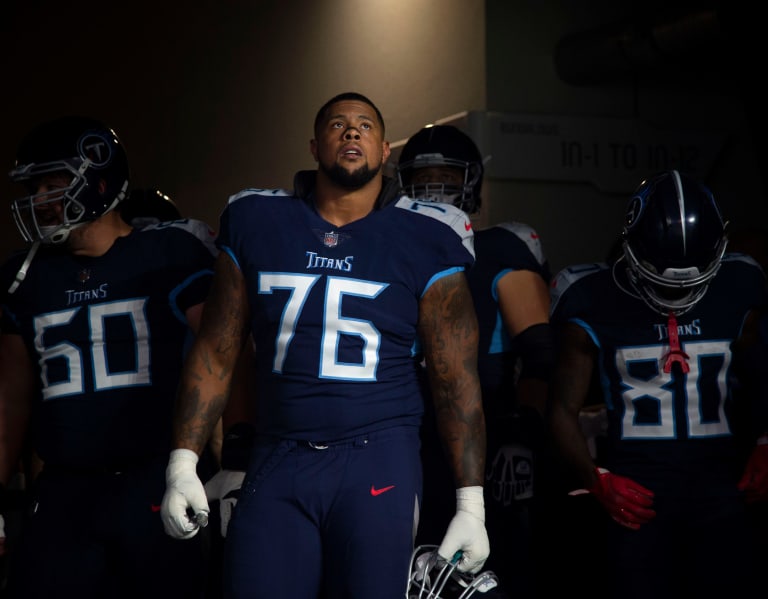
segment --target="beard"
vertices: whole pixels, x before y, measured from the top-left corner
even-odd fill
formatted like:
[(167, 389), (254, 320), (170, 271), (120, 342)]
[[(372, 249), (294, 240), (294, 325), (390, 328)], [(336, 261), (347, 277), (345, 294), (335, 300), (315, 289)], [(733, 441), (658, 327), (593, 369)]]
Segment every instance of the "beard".
[(381, 165), (374, 169), (371, 169), (368, 164), (362, 166), (354, 171), (349, 172), (339, 165), (334, 163), (331, 167), (327, 167), (319, 162), (319, 169), (333, 182), (343, 188), (352, 190), (361, 188), (373, 179), (381, 169)]

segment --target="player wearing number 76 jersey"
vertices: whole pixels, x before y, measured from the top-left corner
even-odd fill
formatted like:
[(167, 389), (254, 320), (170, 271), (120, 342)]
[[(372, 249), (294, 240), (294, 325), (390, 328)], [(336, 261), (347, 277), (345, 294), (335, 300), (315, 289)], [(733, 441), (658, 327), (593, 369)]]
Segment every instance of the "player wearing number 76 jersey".
[[(552, 285), (552, 321), (558, 333), (558, 358), (550, 396), (550, 424), (554, 443), (585, 489), (598, 500), (615, 523), (608, 527), (608, 561), (600, 577), (608, 581), (609, 597), (660, 598), (686, 596), (715, 597), (746, 596), (755, 555), (743, 495), (737, 486), (746, 466), (736, 424), (741, 407), (733, 400), (733, 342), (755, 321), (756, 310), (765, 300), (765, 278), (755, 262), (743, 255), (726, 254), (726, 224), (709, 189), (691, 177), (673, 170), (645, 180), (630, 199), (622, 235), (622, 255), (612, 264), (585, 264), (566, 268), (557, 275)], [(578, 425), (578, 414), (585, 401), (593, 368), (599, 374), (609, 419), (607, 445), (594, 464)]]
[(226, 536), (223, 579), (226, 597), (314, 599), (320, 595), (338, 599), (403, 597), (406, 591), (421, 496), (419, 433), (424, 407), (414, 355), (418, 337), (424, 348), (441, 434), (456, 480), (456, 513), (447, 528), (439, 553), (448, 560), (460, 551), (459, 571), (478, 572), (489, 553), (483, 499), (485, 427), (477, 368), (477, 323), (464, 271), (474, 263), (472, 231), (468, 217), (457, 208), (390, 193), (381, 169), (390, 153), (380, 112), (367, 98), (351, 91), (332, 98), (317, 112), (310, 149), (319, 169), (299, 172), (293, 193), (252, 188), (231, 197), (221, 216), (217, 243), (221, 250), (200, 330), (185, 363), (175, 421), (175, 448), (170, 457), (163, 513), (169, 535), (189, 539), (196, 530), (186, 517), (187, 510), (208, 511), (205, 491), (190, 468), (224, 405), (232, 370), (250, 333), (256, 354), (256, 441)]

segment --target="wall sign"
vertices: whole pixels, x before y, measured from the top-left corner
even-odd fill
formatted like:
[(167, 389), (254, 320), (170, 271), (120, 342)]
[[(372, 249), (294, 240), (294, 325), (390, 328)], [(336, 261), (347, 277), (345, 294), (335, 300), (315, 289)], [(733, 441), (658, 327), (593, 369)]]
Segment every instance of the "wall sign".
[(633, 119), (550, 116), (480, 111), (468, 111), (465, 118), (453, 123), (462, 128), (475, 140), (484, 156), (491, 156), (485, 166), (487, 178), (552, 181), (591, 182), (601, 191), (623, 193), (632, 192), (642, 179), (660, 170), (679, 168), (705, 180), (724, 143), (725, 134), (716, 131), (659, 129)]

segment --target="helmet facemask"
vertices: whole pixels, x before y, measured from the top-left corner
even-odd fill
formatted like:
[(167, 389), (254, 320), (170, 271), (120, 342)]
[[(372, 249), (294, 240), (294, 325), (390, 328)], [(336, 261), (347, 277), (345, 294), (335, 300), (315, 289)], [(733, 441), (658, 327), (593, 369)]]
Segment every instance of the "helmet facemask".
[(716, 251), (715, 258), (701, 273), (696, 266), (685, 268), (668, 268), (659, 274), (652, 264), (638, 259), (628, 242), (623, 242), (624, 256), (627, 263), (630, 282), (637, 293), (649, 307), (665, 316), (671, 312), (679, 315), (685, 313), (698, 303), (705, 294), (711, 281), (718, 272), (727, 244), (727, 239), (723, 237)]
[(463, 599), (479, 595), (493, 596), (492, 591), (499, 586), (498, 577), (490, 570), (475, 574), (461, 572), (457, 570), (458, 559), (449, 562), (438, 555), (438, 545), (421, 545), (415, 549), (412, 555), (407, 594), (408, 599)]
[[(44, 244), (54, 244), (63, 243), (68, 237), (71, 230), (84, 224), (85, 208), (77, 198), (89, 184), (84, 174), (90, 164), (86, 158), (77, 169), (74, 163), (78, 160), (60, 161), (41, 164), (24, 165), (11, 171), (10, 175), (13, 181), (25, 183), (30, 191), (30, 195), (14, 200), (11, 206), (16, 225), (26, 242), (38, 241)], [(68, 185), (37, 192), (39, 181), (46, 176), (60, 174), (71, 179)]]
[[(475, 189), (482, 176), (482, 170), (479, 165), (445, 157), (441, 154), (420, 154), (415, 159), (399, 164), (397, 174), (401, 188), (408, 196), (423, 201), (446, 203), (452, 204), (468, 214), (473, 214), (480, 208)], [(460, 173), (461, 183), (451, 183), (435, 180), (425, 181), (419, 181), (418, 172), (424, 168), (451, 168)]]
[(24, 184), (29, 194), (12, 202), (12, 212), (18, 229), (25, 241), (40, 244), (60, 244), (67, 240), (72, 230), (97, 219), (117, 206), (125, 197), (128, 186), (129, 172), (126, 155), (121, 143), (114, 132), (101, 122), (86, 117), (68, 116), (41, 124), (30, 132), (19, 145), (14, 168), (10, 173), (11, 180)]

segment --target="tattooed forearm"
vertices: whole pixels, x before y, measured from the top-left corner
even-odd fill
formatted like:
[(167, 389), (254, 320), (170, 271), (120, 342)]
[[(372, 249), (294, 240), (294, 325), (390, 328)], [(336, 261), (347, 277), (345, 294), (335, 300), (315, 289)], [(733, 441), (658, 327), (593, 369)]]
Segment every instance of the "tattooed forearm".
[(473, 304), (463, 272), (442, 278), (423, 297), (420, 313), (419, 333), (425, 350), (425, 357), (438, 426), (444, 447), (452, 465), (457, 486), (483, 485), (485, 457), (485, 423), (477, 367), (478, 328)]
[(230, 258), (223, 253), (218, 256), (213, 284), (205, 304), (198, 333), (185, 361), (177, 399), (174, 427), (174, 438), (177, 446), (193, 448), (199, 452), (204, 447), (224, 409), (229, 395), (234, 371), (241, 351), (248, 337), (247, 330), (249, 318), (246, 289), (242, 275)]

